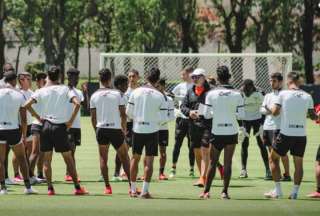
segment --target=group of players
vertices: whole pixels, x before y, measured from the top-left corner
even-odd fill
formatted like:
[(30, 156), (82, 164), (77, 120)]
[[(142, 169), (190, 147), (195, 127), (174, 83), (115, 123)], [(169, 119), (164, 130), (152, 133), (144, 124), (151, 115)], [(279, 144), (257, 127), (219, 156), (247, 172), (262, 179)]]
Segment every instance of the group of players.
[[(128, 76), (120, 75), (113, 77), (110, 69), (103, 69), (99, 71), (100, 88), (90, 97), (90, 108), (91, 120), (96, 136), (99, 152), (101, 176), (105, 184), (104, 194), (112, 194), (107, 165), (109, 147), (110, 143), (116, 150), (116, 168), (114, 177), (120, 178), (121, 165), (129, 184), (129, 193), (130, 197), (152, 198), (149, 188), (153, 173), (154, 157), (160, 153), (160, 161), (159, 180), (167, 180), (164, 170), (167, 159), (166, 149), (169, 138), (168, 122), (176, 119), (175, 140), (170, 177), (174, 179), (181, 146), (185, 137), (188, 137), (190, 176), (194, 176), (194, 163), (198, 168), (200, 177), (194, 185), (205, 188), (199, 198), (209, 199), (211, 186), (217, 167), (224, 182), (221, 199), (230, 199), (228, 191), (232, 170), (232, 160), (236, 145), (239, 141), (242, 147), (241, 154), (242, 168), (240, 178), (248, 178), (247, 163), (250, 131), (253, 130), (265, 167), (266, 173), (265, 180), (275, 180), (275, 188), (264, 195), (269, 198), (278, 198), (282, 197), (280, 180), (291, 181), (287, 152), (290, 151), (293, 158), (295, 168), (293, 189), (289, 199), (296, 199), (303, 175), (303, 160), (306, 144), (306, 121), (307, 115), (314, 120), (319, 120), (320, 112), (318, 108), (314, 109), (313, 99), (309, 94), (299, 89), (300, 81), (299, 74), (291, 71), (286, 78), (287, 90), (282, 90), (283, 78), (281, 73), (273, 73), (270, 77), (272, 92), (264, 96), (256, 89), (252, 80), (245, 80), (241, 91), (234, 89), (230, 83), (231, 75), (227, 66), (218, 66), (215, 79), (206, 77), (206, 71), (200, 68), (195, 69), (187, 68), (180, 73), (184, 82), (177, 85), (170, 93), (166, 92), (166, 80), (160, 78), (160, 70), (154, 67), (145, 73), (145, 85), (139, 86), (139, 71), (129, 70)], [(14, 154), (15, 180), (23, 179), (26, 194), (34, 194), (38, 192), (30, 186), (36, 183), (47, 182), (49, 195), (56, 195), (53, 184), (51, 163), (54, 150), (62, 155), (66, 166), (65, 180), (74, 182), (74, 195), (84, 195), (89, 192), (81, 186), (76, 167), (75, 152), (76, 148), (81, 142), (80, 116), (79, 109), (84, 97), (81, 91), (76, 88), (79, 81), (79, 70), (72, 68), (67, 71), (68, 85), (60, 84), (61, 70), (53, 65), (46, 73), (40, 73), (36, 75), (37, 91), (31, 92), (31, 75), (26, 72), (16, 74), (12, 65), (7, 63), (4, 67), (4, 78), (0, 82), (0, 195), (8, 194), (6, 184), (11, 184), (8, 175), (8, 155), (11, 148)], [(317, 190), (309, 196), (320, 198), (320, 147), (319, 147), (316, 166)], [(142, 189), (137, 188), (138, 169), (143, 149), (145, 153), (143, 161), (144, 169)], [(282, 178), (279, 163), (280, 158), (283, 162), (285, 170)], [(315, 73), (316, 84), (320, 84), (320, 73)], [(220, 154), (224, 151), (223, 165), (219, 162)], [(36, 164), (38, 168), (38, 177), (34, 173)], [(131, 158), (129, 156), (129, 148), (133, 148)]]

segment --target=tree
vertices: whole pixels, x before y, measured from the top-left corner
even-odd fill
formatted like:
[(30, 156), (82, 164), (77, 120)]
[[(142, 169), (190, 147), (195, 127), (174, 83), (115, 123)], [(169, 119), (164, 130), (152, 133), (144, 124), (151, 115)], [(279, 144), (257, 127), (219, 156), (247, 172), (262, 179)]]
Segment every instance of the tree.
[(0, 78), (1, 80), (3, 75), (2, 72), (2, 68), (5, 62), (5, 45), (6, 41), (3, 30), (4, 28), (4, 24), (6, 17), (6, 6), (4, 1), (1, 1), (0, 4), (0, 65), (1, 69), (0, 74)]

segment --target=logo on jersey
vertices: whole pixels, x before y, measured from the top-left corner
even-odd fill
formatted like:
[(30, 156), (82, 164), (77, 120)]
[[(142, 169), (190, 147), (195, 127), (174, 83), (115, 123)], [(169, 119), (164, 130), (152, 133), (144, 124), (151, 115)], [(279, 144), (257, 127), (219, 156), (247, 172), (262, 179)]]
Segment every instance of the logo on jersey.
[(230, 91), (228, 92), (221, 92), (220, 91), (219, 96), (228, 96), (232, 93)]
[(303, 96), (303, 93), (295, 93), (294, 96), (300, 98)]

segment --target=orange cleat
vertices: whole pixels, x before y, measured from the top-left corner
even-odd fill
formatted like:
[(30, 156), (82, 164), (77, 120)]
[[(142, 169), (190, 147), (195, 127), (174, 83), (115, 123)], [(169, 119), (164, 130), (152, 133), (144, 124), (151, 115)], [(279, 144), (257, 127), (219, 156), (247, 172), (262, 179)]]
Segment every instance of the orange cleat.
[(112, 190), (111, 186), (107, 186), (106, 188), (105, 186), (104, 193), (106, 195), (112, 195)]
[(84, 187), (79, 188), (81, 189), (75, 189), (74, 191), (74, 195), (85, 195), (89, 193)]
[(162, 180), (168, 180), (168, 177), (164, 174), (160, 174), (159, 177), (160, 182)]
[(320, 200), (320, 192), (314, 191), (316, 192), (313, 192), (308, 195), (307, 196), (307, 197), (312, 198), (319, 198)]
[(195, 185), (193, 186), (204, 187), (205, 185), (206, 179), (204, 177), (200, 177), (198, 181), (192, 185)]

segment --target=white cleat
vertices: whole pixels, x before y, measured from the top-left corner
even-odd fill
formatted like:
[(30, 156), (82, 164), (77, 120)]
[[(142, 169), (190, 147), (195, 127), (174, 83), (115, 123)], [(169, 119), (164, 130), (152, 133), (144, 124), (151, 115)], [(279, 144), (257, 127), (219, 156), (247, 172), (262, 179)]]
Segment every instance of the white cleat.
[(282, 198), (283, 194), (282, 193), (278, 194), (277, 194), (275, 190), (272, 190), (264, 194), (265, 197), (271, 199), (277, 199)]
[(28, 189), (27, 188), (24, 190), (24, 194), (29, 195), (38, 194), (38, 191), (34, 190), (32, 187)]
[(288, 198), (288, 199), (295, 200), (297, 199), (298, 195), (297, 193), (291, 193), (289, 197)]
[(16, 185), (18, 184), (9, 178), (6, 178), (5, 180), (5, 184), (8, 185)]
[(7, 189), (3, 189), (1, 190), (0, 191), (0, 196), (3, 195), (7, 195), (8, 193)]
[(31, 185), (40, 184), (46, 181), (44, 181), (44, 180), (39, 178), (35, 176), (34, 176), (29, 179), (30, 181), (30, 183)]

